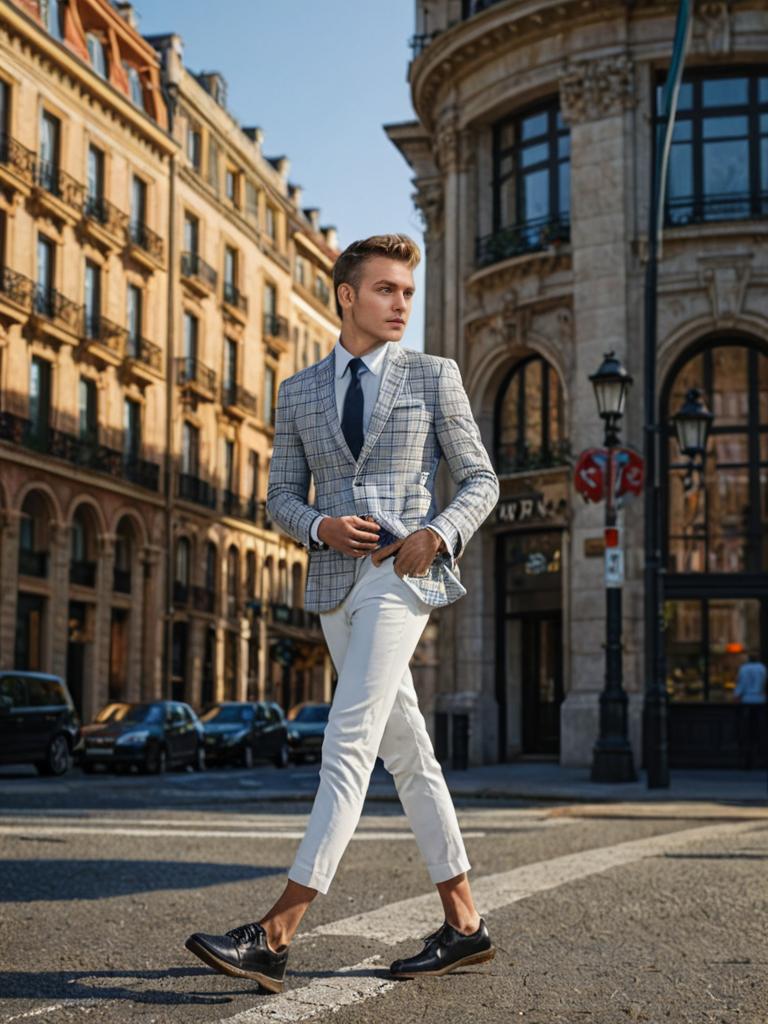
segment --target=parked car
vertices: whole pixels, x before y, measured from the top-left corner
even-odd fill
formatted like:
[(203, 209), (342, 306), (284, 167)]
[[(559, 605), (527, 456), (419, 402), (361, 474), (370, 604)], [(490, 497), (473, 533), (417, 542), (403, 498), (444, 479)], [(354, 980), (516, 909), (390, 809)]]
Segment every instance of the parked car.
[(101, 710), (93, 723), (82, 727), (84, 745), (81, 761), (84, 772), (92, 772), (99, 766), (121, 769), (135, 767), (148, 773), (158, 774), (170, 767), (192, 766), (199, 771), (205, 770), (205, 738), (202, 724), (192, 709), (187, 704), (175, 701), (157, 701), (137, 703), (112, 702)]
[(80, 725), (71, 696), (63, 680), (57, 676), (27, 671), (1, 671), (0, 676), (0, 763), (32, 763), (42, 775), (62, 775), (70, 769), (72, 762), (72, 753), (80, 738)]
[(271, 760), (279, 769), (289, 764), (289, 750), (285, 717), (279, 705), (271, 702), (249, 702), (227, 701), (216, 704), (200, 716), (205, 732), (206, 754), (209, 763), (229, 763), (251, 768), (256, 760)]
[(293, 761), (298, 764), (304, 762), (309, 756), (319, 760), (325, 730), (331, 705), (330, 704), (305, 702), (292, 708), (288, 716), (288, 741)]

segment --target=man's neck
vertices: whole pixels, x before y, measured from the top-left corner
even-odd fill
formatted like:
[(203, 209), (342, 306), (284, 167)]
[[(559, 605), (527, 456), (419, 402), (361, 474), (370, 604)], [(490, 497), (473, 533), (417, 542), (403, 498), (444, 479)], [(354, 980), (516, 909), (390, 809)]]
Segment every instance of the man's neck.
[(342, 327), (340, 338), (341, 345), (350, 353), (354, 356), (358, 357), (366, 355), (386, 343), (386, 339), (378, 339), (369, 334), (346, 329)]

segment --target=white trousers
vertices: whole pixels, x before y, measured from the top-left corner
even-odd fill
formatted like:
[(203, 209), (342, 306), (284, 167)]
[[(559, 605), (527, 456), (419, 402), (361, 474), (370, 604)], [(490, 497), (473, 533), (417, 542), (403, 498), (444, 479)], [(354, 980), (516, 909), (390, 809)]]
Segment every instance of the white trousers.
[(392, 557), (376, 567), (368, 555), (356, 562), (356, 581), (341, 606), (319, 616), (338, 679), (323, 743), (319, 785), (307, 828), (287, 877), (326, 894), (344, 852), (358, 824), (377, 753), (393, 777), (401, 801), (433, 882), (445, 881), (470, 869), (451, 797), (432, 748), (408, 665), (432, 610), (395, 574)]

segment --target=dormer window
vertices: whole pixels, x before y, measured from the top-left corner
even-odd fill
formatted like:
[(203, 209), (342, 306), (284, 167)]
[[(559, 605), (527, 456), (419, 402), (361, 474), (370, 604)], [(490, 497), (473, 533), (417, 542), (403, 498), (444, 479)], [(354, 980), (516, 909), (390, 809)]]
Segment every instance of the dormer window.
[(94, 71), (101, 77), (107, 79), (107, 65), (106, 52), (103, 41), (94, 33), (87, 33), (86, 38), (86, 42), (90, 60)]
[(132, 102), (141, 109), (144, 109), (144, 100), (143, 89), (140, 76), (138, 70), (134, 67), (124, 63), (124, 68), (128, 79), (129, 87), (129, 94)]

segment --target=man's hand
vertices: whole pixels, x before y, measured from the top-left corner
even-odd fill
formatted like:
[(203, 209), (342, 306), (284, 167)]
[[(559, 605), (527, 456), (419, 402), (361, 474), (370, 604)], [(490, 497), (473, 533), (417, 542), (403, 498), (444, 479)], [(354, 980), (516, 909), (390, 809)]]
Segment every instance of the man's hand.
[(346, 555), (357, 558), (363, 557), (377, 548), (380, 526), (376, 523), (354, 515), (349, 516), (335, 517), (326, 516), (321, 522), (318, 529), (318, 536), (320, 540)]
[(401, 577), (406, 575), (416, 577), (425, 575), (433, 561), (438, 551), (443, 545), (442, 539), (431, 530), (425, 528), (417, 531), (405, 538), (397, 541), (375, 552), (371, 559), (374, 565), (378, 565), (389, 555), (396, 554), (394, 565), (395, 571)]

